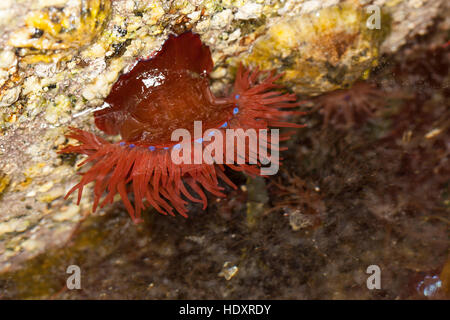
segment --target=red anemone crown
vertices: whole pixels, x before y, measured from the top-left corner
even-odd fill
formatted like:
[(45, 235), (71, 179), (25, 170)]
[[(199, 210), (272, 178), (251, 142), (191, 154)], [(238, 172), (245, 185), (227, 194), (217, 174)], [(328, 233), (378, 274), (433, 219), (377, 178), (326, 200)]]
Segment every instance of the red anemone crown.
[[(225, 196), (217, 178), (236, 188), (224, 173), (225, 166), (252, 174), (260, 174), (261, 163), (258, 159), (258, 149), (246, 144), (244, 153), (235, 152), (232, 160), (245, 159), (244, 163), (236, 161), (225, 161), (225, 156), (214, 154), (216, 164), (175, 164), (171, 158), (171, 150), (180, 145), (170, 139), (174, 129), (184, 128), (193, 134), (195, 121), (201, 121), (203, 130), (216, 129), (224, 132), (228, 129), (255, 129), (259, 137), (259, 130), (274, 127), (302, 127), (285, 121), (284, 117), (300, 112), (285, 110), (298, 107), (297, 96), (277, 91), (279, 86), (273, 83), (281, 76), (273, 73), (245, 70), (242, 65), (238, 68), (232, 94), (228, 97), (216, 98), (210, 91), (208, 77), (213, 65), (209, 48), (202, 44), (198, 35), (189, 32), (178, 36), (170, 36), (158, 53), (150, 59), (140, 61), (127, 73), (120, 76), (105, 101), (106, 108), (94, 113), (96, 126), (105, 133), (111, 135), (120, 134), (122, 139), (119, 143), (111, 143), (92, 133), (72, 127), (67, 136), (80, 141), (79, 145), (66, 147), (62, 152), (83, 154), (88, 156), (80, 165), (92, 164), (82, 175), (81, 181), (70, 190), (66, 198), (77, 189), (79, 204), (84, 186), (91, 182), (95, 182), (93, 210), (112, 202), (116, 193), (120, 195), (133, 221), (140, 222), (141, 210), (150, 205), (161, 213), (174, 215), (174, 209), (183, 216), (187, 216), (186, 201), (201, 202), (206, 209), (207, 201), (204, 189), (217, 196)], [(279, 151), (278, 146), (267, 138), (269, 149)], [(129, 194), (134, 194), (134, 205), (130, 202)], [(284, 134), (280, 140), (287, 139), (290, 134)], [(201, 142), (204, 148), (208, 143)]]

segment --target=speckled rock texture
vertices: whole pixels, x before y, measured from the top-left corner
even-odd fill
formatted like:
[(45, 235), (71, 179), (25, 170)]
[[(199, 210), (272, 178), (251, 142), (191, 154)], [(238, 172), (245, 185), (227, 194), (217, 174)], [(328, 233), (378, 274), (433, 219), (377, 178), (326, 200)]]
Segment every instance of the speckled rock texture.
[[(450, 28), (449, 2), (444, 0), (323, 0), (255, 0), (157, 1), (121, 0), (3, 0), (0, 4), (0, 270), (0, 298), (48, 298), (62, 287), (65, 265), (82, 263), (93, 276), (86, 281), (86, 290), (80, 293), (62, 292), (56, 297), (69, 298), (422, 298), (414, 289), (425, 276), (442, 274), (448, 248), (448, 203), (444, 210), (432, 208), (428, 218), (434, 225), (424, 225), (424, 218), (412, 215), (401, 205), (382, 200), (382, 194), (365, 186), (372, 175), (382, 171), (365, 143), (377, 141), (392, 123), (392, 112), (374, 127), (363, 127), (356, 137), (351, 132), (334, 134), (342, 139), (342, 146), (333, 146), (333, 130), (326, 141), (318, 132), (323, 130), (314, 115), (307, 119), (309, 133), (303, 133), (290, 144), (287, 165), (307, 183), (294, 183), (286, 172), (281, 175), (281, 181), (253, 181), (237, 175), (234, 181), (240, 181), (241, 189), (212, 205), (205, 214), (194, 205), (190, 219), (160, 217), (150, 210), (145, 223), (137, 227), (131, 224), (120, 203), (105, 208), (91, 215), (90, 188), (86, 189), (80, 205), (76, 205), (74, 197), (64, 200), (64, 195), (79, 178), (76, 173), (81, 157), (61, 155), (56, 152), (69, 143), (64, 135), (70, 125), (95, 131), (92, 113), (101, 104), (119, 75), (129, 69), (137, 59), (147, 57), (160, 48), (169, 34), (193, 30), (210, 47), (215, 65), (211, 85), (216, 94), (228, 89), (238, 62), (285, 72), (282, 80), (289, 89), (308, 99), (339, 88), (349, 88), (355, 81), (373, 79), (390, 91), (403, 91), (392, 85), (393, 68), (383, 72), (383, 67), (397, 65), (403, 57), (416, 57), (415, 51), (434, 49), (444, 44)], [(399, 262), (386, 275), (389, 287), (376, 293), (364, 290), (365, 274), (361, 266), (377, 262), (387, 268), (395, 260)], [(304, 192), (299, 197), (303, 209), (274, 204), (268, 188), (277, 184), (290, 186), (288, 193)], [(367, 5), (380, 5), (382, 12), (381, 30), (366, 29)], [(448, 97), (439, 91), (448, 80), (440, 80), (434, 99), (442, 99), (448, 116)], [(412, 245), (421, 230), (400, 224), (398, 215), (406, 216), (404, 223), (425, 228), (423, 240)], [(356, 174), (347, 172), (343, 162), (347, 158), (355, 163)], [(27, 284), (37, 273), (43, 276), (30, 288)], [(426, 37), (426, 44), (413, 46), (419, 37)], [(304, 215), (305, 205), (316, 217)], [(317, 171), (336, 170), (316, 177)], [(86, 226), (77, 229), (87, 215)], [(390, 184), (380, 178), (375, 184)], [(342, 150), (361, 152), (357, 156)], [(327, 151), (317, 151), (318, 143)], [(353, 284), (359, 290), (347, 291)], [(358, 239), (369, 239), (363, 246)], [(404, 84), (415, 79), (406, 77)]]

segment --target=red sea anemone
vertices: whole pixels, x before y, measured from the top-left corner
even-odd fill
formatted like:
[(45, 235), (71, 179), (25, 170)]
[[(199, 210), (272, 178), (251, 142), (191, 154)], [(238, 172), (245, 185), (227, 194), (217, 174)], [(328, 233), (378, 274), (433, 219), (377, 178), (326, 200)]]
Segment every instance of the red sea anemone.
[(358, 82), (348, 89), (342, 89), (327, 93), (321, 96), (316, 99), (316, 109), (324, 116), (323, 125), (326, 127), (331, 124), (338, 128), (343, 128), (347, 129), (354, 126), (362, 123), (369, 118), (373, 116), (376, 110), (385, 105), (386, 101), (385, 94), (374, 85), (367, 82)]
[[(122, 75), (114, 85), (109, 95), (105, 100), (105, 108), (94, 113), (96, 126), (108, 135), (120, 135), (122, 139), (119, 143), (111, 143), (92, 133), (73, 128), (67, 136), (80, 141), (80, 145), (67, 147), (61, 152), (84, 154), (88, 156), (80, 165), (92, 164), (82, 175), (81, 181), (70, 190), (66, 198), (77, 189), (79, 204), (84, 186), (91, 182), (95, 182), (93, 211), (113, 201), (115, 195), (119, 194), (133, 221), (139, 222), (142, 210), (150, 205), (161, 213), (174, 215), (173, 209), (183, 216), (187, 216), (187, 200), (202, 203), (206, 209), (207, 201), (204, 189), (217, 196), (225, 196), (219, 184), (219, 178), (232, 187), (237, 188), (224, 173), (225, 167), (252, 174), (265, 175), (261, 170), (273, 153), (278, 154), (279, 149), (273, 135), (267, 136), (267, 130), (271, 127), (301, 127), (301, 125), (285, 122), (284, 117), (300, 112), (285, 110), (297, 107), (299, 103), (295, 95), (276, 91), (279, 86), (273, 83), (281, 76), (273, 73), (245, 70), (241, 65), (238, 70), (232, 93), (228, 97), (216, 98), (210, 91), (207, 75), (211, 72), (213, 65), (209, 48), (201, 43), (199, 36), (189, 32), (178, 36), (170, 36), (158, 53), (148, 60), (139, 61), (130, 72)], [(172, 132), (181, 128), (194, 135), (180, 154), (192, 162), (175, 163), (172, 154), (179, 151), (181, 144), (172, 140)], [(203, 151), (209, 148), (211, 161), (197, 162), (198, 157), (189, 151), (200, 147)], [(221, 142), (217, 139), (226, 135), (229, 129), (238, 129), (236, 135)], [(250, 144), (248, 129), (255, 130), (258, 146)], [(244, 148), (239, 149), (227, 142), (244, 141)], [(199, 138), (195, 125), (195, 121), (201, 121), (202, 127)], [(261, 146), (265, 143), (269, 152), (261, 155)], [(290, 132), (280, 136), (280, 140), (288, 139)], [(129, 198), (130, 193), (134, 195), (134, 206)]]

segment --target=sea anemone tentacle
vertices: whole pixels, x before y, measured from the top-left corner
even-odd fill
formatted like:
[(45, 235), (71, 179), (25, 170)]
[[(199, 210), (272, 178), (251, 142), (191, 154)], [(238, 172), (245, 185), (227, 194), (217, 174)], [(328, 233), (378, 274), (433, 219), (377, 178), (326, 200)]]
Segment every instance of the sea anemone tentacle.
[[(302, 104), (294, 94), (283, 91), (277, 81), (282, 75), (272, 71), (253, 70), (239, 65), (231, 95), (217, 98), (213, 95), (208, 85), (207, 76), (212, 69), (212, 60), (208, 47), (202, 44), (198, 35), (186, 33), (177, 37), (171, 35), (159, 52), (147, 60), (141, 61), (129, 72), (120, 76), (105, 101), (106, 108), (94, 113), (96, 126), (106, 134), (121, 134), (122, 142), (112, 143), (92, 133), (71, 127), (66, 137), (80, 141), (79, 145), (69, 146), (59, 152), (87, 155), (79, 165), (84, 168), (80, 182), (70, 189), (65, 199), (78, 189), (78, 205), (81, 199), (84, 187), (93, 181), (93, 211), (113, 202), (117, 193), (134, 222), (141, 221), (141, 211), (151, 206), (164, 215), (173, 215), (177, 212), (187, 218), (189, 202), (200, 203), (205, 210), (208, 203), (206, 192), (218, 197), (225, 197), (225, 188), (219, 185), (220, 181), (233, 188), (238, 188), (225, 174), (226, 167), (252, 175), (265, 175), (263, 168), (269, 163), (279, 166), (281, 159), (277, 153), (286, 149), (279, 146), (279, 142), (289, 139), (294, 131), (272, 134), (272, 128), (300, 128), (304, 126), (289, 121), (290, 116), (304, 114), (296, 109)], [(191, 134), (190, 147), (181, 152), (190, 152), (191, 163), (173, 161), (171, 152), (181, 148), (181, 144), (172, 140), (172, 133), (177, 129), (183, 129)], [(217, 147), (217, 143), (222, 144), (222, 150), (211, 148), (210, 160), (197, 162), (195, 146), (201, 146), (201, 156), (208, 147)], [(198, 121), (202, 124), (201, 135), (205, 138), (206, 131), (212, 129), (214, 136), (217, 131), (221, 134), (210, 139), (199, 138), (195, 130)], [(183, 55), (184, 47), (189, 47), (187, 54)]]
[[(88, 170), (82, 173), (82, 180), (67, 193), (66, 200), (74, 191), (78, 190), (78, 198), (80, 202), (83, 189), (88, 183), (95, 182), (94, 192), (93, 212), (99, 207), (103, 207), (107, 204), (112, 203), (115, 195), (119, 194), (133, 221), (137, 222), (141, 221), (141, 211), (150, 205), (163, 214), (174, 215), (173, 208), (182, 216), (187, 217), (186, 201), (183, 197), (194, 202), (201, 202), (205, 209), (207, 205), (207, 199), (203, 189), (217, 196), (224, 197), (223, 188), (218, 186), (218, 177), (231, 186), (236, 187), (225, 175), (223, 166), (207, 165), (203, 164), (186, 166), (173, 164), (170, 158), (170, 153), (166, 150), (150, 151), (146, 148), (136, 147), (131, 150), (109, 142), (92, 133), (73, 128), (67, 135), (73, 138), (80, 139), (81, 144), (77, 146), (69, 146), (59, 152), (64, 153), (76, 153), (88, 155), (87, 159), (83, 161), (83, 165), (93, 164)], [(131, 203), (128, 194), (134, 193), (134, 208)], [(185, 183), (191, 188), (198, 198), (187, 189)]]
[[(111, 143), (92, 133), (72, 127), (66, 137), (78, 140), (81, 144), (67, 147), (60, 152), (84, 154), (88, 156), (79, 166), (91, 164), (90, 168), (82, 174), (82, 180), (67, 193), (66, 198), (77, 189), (79, 204), (84, 186), (91, 182), (95, 182), (94, 191), (93, 211), (113, 202), (115, 194), (119, 194), (133, 221), (137, 222), (141, 221), (141, 212), (150, 205), (163, 214), (174, 215), (174, 211), (187, 218), (187, 200), (201, 203), (204, 210), (207, 205), (207, 198), (203, 190), (219, 197), (224, 197), (223, 188), (218, 185), (220, 179), (230, 186), (236, 188), (232, 181), (225, 174), (225, 166), (252, 175), (261, 175), (260, 170), (261, 164), (257, 150), (246, 144), (244, 155), (235, 150), (233, 159), (226, 159), (226, 143), (224, 143), (224, 155), (222, 159), (215, 157), (216, 164), (174, 164), (170, 157), (170, 149), (158, 148), (151, 152), (147, 146), (126, 146)], [(224, 122), (229, 123), (228, 128), (219, 128), (225, 137), (225, 129), (255, 129), (257, 139), (264, 139), (260, 136), (259, 129), (268, 130), (272, 127), (282, 127), (299, 128), (304, 126), (284, 120), (287, 116), (304, 113), (296, 111), (284, 111), (300, 106), (303, 102), (297, 102), (297, 97), (293, 94), (274, 91), (280, 87), (273, 83), (280, 77), (268, 72), (254, 71), (245, 68), (241, 65), (238, 70), (235, 87), (231, 97), (223, 100), (233, 100), (240, 110)], [(264, 141), (267, 145), (268, 151), (280, 151), (285, 150), (267, 136)], [(279, 140), (284, 141), (290, 138), (292, 131), (280, 135)], [(134, 207), (128, 197), (130, 193), (134, 194)], [(240, 156), (245, 163), (237, 163)], [(187, 190), (186, 185), (193, 191)]]

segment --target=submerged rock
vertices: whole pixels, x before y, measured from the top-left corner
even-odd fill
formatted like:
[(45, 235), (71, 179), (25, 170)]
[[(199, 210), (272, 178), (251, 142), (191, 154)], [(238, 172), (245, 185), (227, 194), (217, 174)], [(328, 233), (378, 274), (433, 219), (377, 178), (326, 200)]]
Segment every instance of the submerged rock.
[[(68, 156), (62, 157), (56, 153), (67, 143), (64, 134), (68, 124), (83, 128), (93, 127), (92, 111), (101, 104), (120, 74), (127, 71), (138, 58), (147, 57), (160, 48), (170, 33), (181, 33), (189, 29), (199, 34), (204, 42), (210, 46), (216, 68), (212, 75), (215, 91), (225, 90), (233, 76), (233, 64), (240, 60), (266, 69), (275, 68), (286, 72), (283, 80), (296, 92), (311, 95), (345, 86), (362, 77), (366, 77), (382, 52), (389, 52), (382, 40), (388, 27), (373, 31), (364, 28), (367, 15), (363, 6), (355, 7), (355, 1), (336, 6), (347, 1), (310, 1), (300, 0), (278, 1), (195, 1), (79, 0), (17, 1), (6, 0), (0, 3), (0, 104), (0, 273), (20, 268), (25, 261), (66, 242), (81, 218), (90, 212), (89, 191), (87, 188), (80, 207), (75, 205), (75, 199), (64, 200), (63, 196), (76, 180), (76, 164), (83, 160)], [(376, 1), (388, 12), (396, 12), (387, 40), (392, 53), (415, 33), (411, 26), (428, 26), (438, 14), (443, 1), (420, 1), (420, 7), (412, 7), (412, 1)], [(400, 12), (410, 24), (399, 23)], [(374, 1), (361, 1), (362, 6)], [(414, 16), (410, 12), (423, 13)]]

